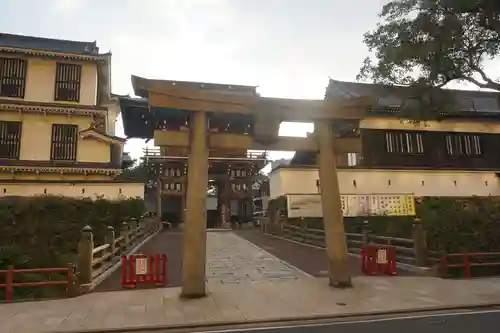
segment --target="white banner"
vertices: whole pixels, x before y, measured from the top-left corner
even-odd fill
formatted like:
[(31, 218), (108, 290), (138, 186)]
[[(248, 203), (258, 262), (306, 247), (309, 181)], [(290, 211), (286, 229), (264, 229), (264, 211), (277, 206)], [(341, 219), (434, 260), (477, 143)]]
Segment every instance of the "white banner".
[[(342, 208), (344, 217), (369, 216), (377, 215), (400, 216), (411, 216), (415, 215), (415, 201), (413, 194), (386, 194), (380, 195), (374, 194), (362, 195), (341, 195)], [(292, 195), (287, 195), (287, 203), (288, 217), (293, 218), (303, 217), (306, 218), (318, 218), (322, 217), (322, 203), (320, 194), (294, 194)]]

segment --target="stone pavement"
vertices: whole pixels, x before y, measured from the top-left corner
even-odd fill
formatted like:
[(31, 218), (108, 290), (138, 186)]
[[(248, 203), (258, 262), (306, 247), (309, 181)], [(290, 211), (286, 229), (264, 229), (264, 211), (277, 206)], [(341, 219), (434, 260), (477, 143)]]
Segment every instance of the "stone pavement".
[(179, 297), (180, 288), (168, 288), (94, 293), (76, 298), (0, 305), (1, 332), (30, 333), (136, 328), (190, 324), (203, 324), (228, 322), (245, 322), (257, 320), (308, 317), (322, 315), (362, 314), (385, 311), (412, 310), (444, 306), (476, 305), (500, 302), (500, 279), (462, 280), (446, 280), (429, 277), (354, 277), (354, 288), (342, 290), (330, 288), (325, 278), (314, 278), (292, 267), (231, 232), (209, 232), (207, 247), (207, 277), (208, 298), (182, 301)]
[(207, 243), (207, 282), (209, 286), (213, 284), (242, 284), (268, 282), (277, 282), (291, 280), (297, 280), (305, 277), (303, 272), (270, 254), (253, 244), (243, 239), (231, 232), (213, 232), (208, 234), (209, 239)]
[[(284, 261), (315, 277), (323, 277), (328, 276), (328, 262), (325, 250), (317, 247), (309, 246), (281, 238), (267, 235), (258, 230), (241, 230), (235, 231), (236, 234), (258, 246)], [(361, 260), (359, 256), (349, 255), (349, 269), (352, 276), (358, 276), (363, 275), (361, 268)], [(399, 276), (416, 275), (416, 274), (407, 270), (398, 269), (397, 273)]]

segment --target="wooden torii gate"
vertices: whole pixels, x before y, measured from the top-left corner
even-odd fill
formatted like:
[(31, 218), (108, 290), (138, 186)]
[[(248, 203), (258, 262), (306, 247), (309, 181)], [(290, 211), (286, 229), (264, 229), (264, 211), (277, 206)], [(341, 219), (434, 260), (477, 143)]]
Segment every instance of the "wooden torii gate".
[[(361, 140), (357, 138), (335, 138), (332, 132), (332, 123), (337, 119), (360, 121), (368, 109), (376, 104), (375, 100), (368, 98), (337, 100), (304, 100), (261, 97), (257, 94), (242, 94), (214, 89), (210, 90), (202, 89), (203, 83), (162, 80), (153, 80), (132, 76), (132, 84), (136, 95), (147, 97), (150, 108), (166, 108), (182, 110), (189, 114), (189, 131), (154, 130), (154, 141), (156, 146), (165, 147), (189, 147), (186, 205), (182, 282), (182, 297), (192, 298), (206, 296), (205, 276), (206, 254), (206, 213), (205, 204), (208, 179), (208, 149), (237, 149), (293, 151), (309, 151), (318, 153), (318, 159), (321, 195), (324, 225), (326, 248), (329, 264), (329, 284), (335, 287), (351, 287), (351, 278), (348, 265), (348, 256), (340, 197), (335, 154), (361, 152)], [(234, 116), (250, 117), (253, 123), (253, 131), (249, 134), (221, 133), (208, 133), (207, 122), (210, 117), (224, 117), (229, 115)], [(314, 122), (315, 130), (314, 135), (304, 138), (278, 137), (280, 123), (284, 121), (301, 122)]]

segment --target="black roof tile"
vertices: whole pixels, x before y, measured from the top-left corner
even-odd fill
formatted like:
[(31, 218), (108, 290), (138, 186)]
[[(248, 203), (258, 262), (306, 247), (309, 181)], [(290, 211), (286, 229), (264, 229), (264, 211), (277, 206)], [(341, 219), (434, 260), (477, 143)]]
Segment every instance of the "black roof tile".
[(99, 50), (96, 41), (92, 42), (73, 41), (29, 36), (0, 33), (0, 46), (6, 47), (54, 52), (89, 55), (99, 55)]
[[(411, 88), (403, 86), (385, 86), (376, 84), (340, 81), (330, 79), (325, 95), (325, 99), (344, 98), (352, 98), (366, 96), (373, 96), (378, 98), (379, 105), (384, 108), (392, 108), (401, 106), (403, 99), (408, 104), (408, 93)], [(496, 92), (449, 89), (441, 89), (455, 101), (456, 111), (476, 113), (500, 113), (500, 93)], [(407, 96), (406, 98), (401, 96)]]

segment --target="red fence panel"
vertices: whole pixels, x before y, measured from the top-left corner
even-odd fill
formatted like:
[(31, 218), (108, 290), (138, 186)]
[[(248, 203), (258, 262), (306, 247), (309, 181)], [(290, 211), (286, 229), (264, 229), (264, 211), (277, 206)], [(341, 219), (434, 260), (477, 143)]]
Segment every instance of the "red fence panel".
[(388, 275), (397, 275), (396, 252), (396, 248), (391, 246), (366, 245), (361, 250), (361, 256), (362, 272), (367, 275), (377, 275), (380, 273)]
[[(68, 267), (62, 268), (45, 268), (23, 269), (16, 269), (12, 266), (5, 270), (0, 270), (0, 274), (6, 274), (5, 284), (0, 284), (0, 288), (5, 288), (5, 300), (10, 303), (14, 297), (14, 287), (38, 287), (60, 285), (66, 285), (68, 293), (70, 292), (70, 287), (74, 281), (74, 264), (68, 264)], [(49, 274), (52, 273), (67, 273), (67, 280), (46, 281), (30, 282), (15, 282), (15, 275), (24, 273), (38, 273), (36, 274), (45, 273)]]
[[(482, 253), (476, 252), (478, 253), (456, 253), (446, 254), (442, 255), (441, 260), (441, 271), (443, 275), (446, 275), (448, 268), (465, 268), (465, 276), (468, 280), (472, 275), (472, 267), (491, 267), (500, 266), (500, 261), (475, 262), (470, 259), (476, 259), (480, 258), (484, 259), (494, 257), (500, 257), (500, 252), (486, 252)], [(457, 257), (462, 259), (462, 262), (458, 263), (449, 263), (449, 258), (457, 258)]]
[(130, 288), (134, 288), (139, 284), (163, 286), (167, 284), (167, 258), (166, 254), (156, 254), (152, 255), (136, 254), (135, 255), (125, 256), (122, 257), (122, 282), (121, 280), (122, 287)]

